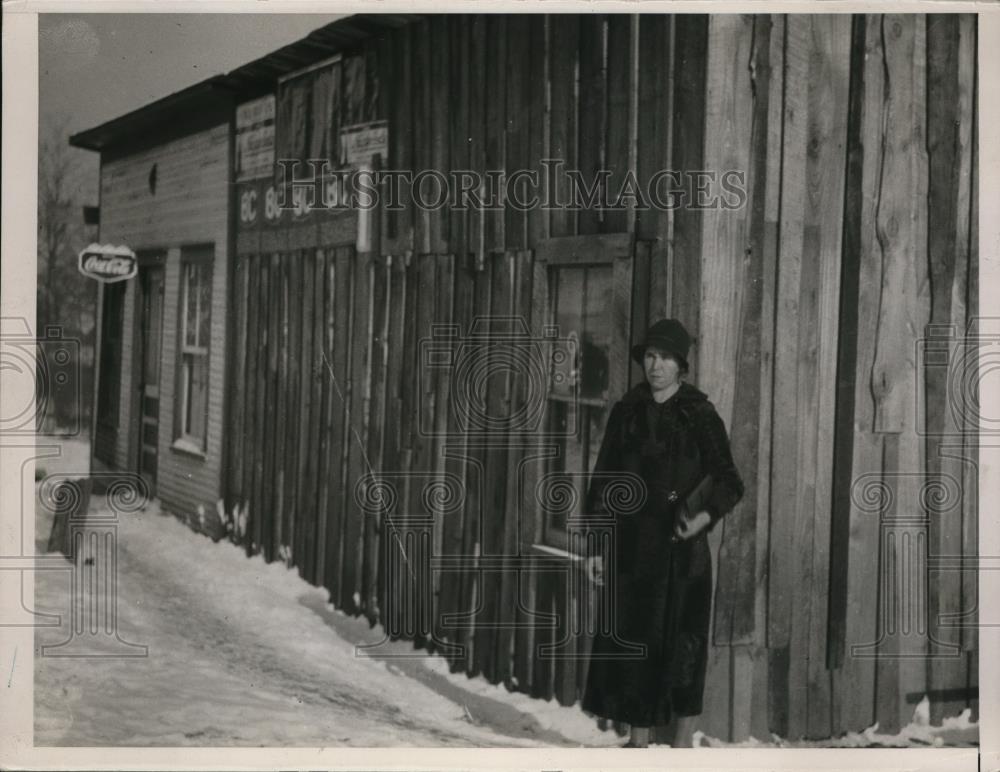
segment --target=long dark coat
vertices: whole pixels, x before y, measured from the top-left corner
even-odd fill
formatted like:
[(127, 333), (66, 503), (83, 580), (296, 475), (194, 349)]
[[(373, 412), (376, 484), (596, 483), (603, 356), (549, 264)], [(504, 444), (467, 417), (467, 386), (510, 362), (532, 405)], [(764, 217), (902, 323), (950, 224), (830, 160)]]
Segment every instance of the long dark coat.
[[(708, 648), (708, 635), (712, 595), (711, 562), (707, 533), (743, 496), (743, 483), (733, 462), (725, 426), (705, 394), (684, 382), (667, 401), (657, 404), (645, 382), (629, 391), (611, 410), (587, 498), (587, 513), (615, 516), (614, 557), (604, 566), (605, 588), (599, 595), (598, 607), (614, 598), (616, 622), (612, 633), (600, 632), (595, 636), (582, 708), (597, 715), (641, 727), (667, 724), (672, 715), (689, 716), (701, 713)], [(675, 508), (707, 473), (712, 475), (714, 484), (706, 508), (712, 518), (711, 526), (687, 541), (672, 542)], [(646, 504), (637, 512), (622, 514), (608, 511), (604, 495), (610, 472), (639, 474), (646, 486)], [(645, 654), (636, 654), (636, 644), (645, 647)]]

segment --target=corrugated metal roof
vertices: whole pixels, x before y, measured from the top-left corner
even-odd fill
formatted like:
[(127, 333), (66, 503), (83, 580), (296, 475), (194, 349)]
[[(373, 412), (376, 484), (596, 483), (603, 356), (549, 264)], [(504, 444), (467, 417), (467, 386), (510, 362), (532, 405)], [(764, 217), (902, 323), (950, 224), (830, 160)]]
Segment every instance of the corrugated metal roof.
[(200, 108), (208, 100), (225, 94), (238, 100), (255, 97), (273, 91), (280, 77), (309, 66), (334, 54), (349, 50), (357, 44), (386, 30), (401, 27), (422, 17), (417, 15), (363, 14), (346, 17), (321, 27), (303, 38), (222, 75), (217, 75), (90, 129), (79, 132), (70, 137), (70, 144), (80, 148), (101, 151), (132, 139), (136, 134), (160, 123), (171, 115)]

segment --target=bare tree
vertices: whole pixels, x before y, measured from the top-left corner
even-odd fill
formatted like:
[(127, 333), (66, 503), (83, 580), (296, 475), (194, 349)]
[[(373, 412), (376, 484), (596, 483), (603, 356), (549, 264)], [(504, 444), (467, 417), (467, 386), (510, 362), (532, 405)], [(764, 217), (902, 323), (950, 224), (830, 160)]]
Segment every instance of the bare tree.
[(61, 261), (65, 260), (73, 248), (72, 239), (82, 231), (82, 224), (75, 196), (77, 172), (68, 142), (68, 119), (62, 118), (52, 123), (41, 138), (39, 150), (38, 193), (38, 321), (40, 329), (60, 322), (57, 279)]
[[(93, 237), (83, 220), (82, 182), (87, 171), (78, 152), (69, 146), (69, 120), (62, 117), (49, 121), (46, 129), (40, 133), (38, 176), (37, 307), (36, 328), (39, 338), (45, 337), (47, 327), (58, 326), (63, 337), (79, 341), (80, 361), (75, 364), (83, 390), (89, 390), (93, 356), (93, 330), (95, 315), (95, 284), (77, 271), (77, 254)], [(86, 416), (90, 399), (75, 399), (53, 406), (55, 412), (45, 419), (57, 425), (63, 425), (72, 419)]]

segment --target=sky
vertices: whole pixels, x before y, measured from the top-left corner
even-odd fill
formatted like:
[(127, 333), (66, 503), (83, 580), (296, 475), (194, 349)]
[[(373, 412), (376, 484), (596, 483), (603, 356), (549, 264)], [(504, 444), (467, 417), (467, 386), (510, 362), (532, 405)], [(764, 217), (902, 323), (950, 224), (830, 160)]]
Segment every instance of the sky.
[[(90, 128), (214, 75), (220, 74), (275, 50), (340, 17), (327, 14), (39, 14), (39, 136), (44, 136), (56, 126), (65, 126), (67, 134)], [(81, 197), (96, 200), (98, 153), (72, 150), (81, 165)]]

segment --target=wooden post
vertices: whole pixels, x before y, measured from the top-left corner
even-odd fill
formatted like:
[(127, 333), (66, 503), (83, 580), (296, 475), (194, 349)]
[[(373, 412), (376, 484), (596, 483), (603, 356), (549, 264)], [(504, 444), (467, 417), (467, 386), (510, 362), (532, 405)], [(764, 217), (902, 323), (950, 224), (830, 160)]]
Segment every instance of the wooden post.
[[(579, 53), (581, 18), (577, 15), (565, 15), (556, 14), (549, 17), (549, 49), (551, 53), (550, 78), (550, 156), (554, 161), (564, 161), (564, 168), (553, 176), (550, 198), (553, 202), (562, 203), (568, 201), (569, 187), (565, 169), (577, 168), (578, 154), (577, 136), (578, 122), (578, 108), (575, 95), (575, 70)], [(553, 237), (575, 235), (577, 214), (572, 209), (557, 207), (549, 214), (550, 233)]]
[[(505, 137), (505, 152), (503, 167), (509, 176), (527, 168), (529, 155), (528, 147), (530, 111), (530, 81), (538, 79), (538, 74), (528, 72), (531, 54), (531, 16), (519, 15), (506, 15), (506, 42), (507, 56), (506, 63)], [(528, 215), (507, 196), (519, 197), (524, 186), (506, 184), (504, 194), (504, 248), (523, 249), (526, 245)]]
[[(485, 106), (484, 147), (485, 151), (485, 168), (487, 172), (506, 169), (506, 123), (509, 117), (506, 108), (506, 85), (508, 76), (507, 37), (506, 33), (508, 18), (503, 15), (491, 15), (486, 17)], [(503, 208), (485, 212), (485, 226), (482, 233), (487, 261), (490, 252), (503, 249), (506, 244), (505, 213)], [(486, 195), (501, 202), (503, 193), (498, 184), (487, 186)]]
[[(607, 137), (607, 97), (608, 89), (603, 57), (608, 22), (606, 16), (599, 14), (583, 15), (580, 20), (579, 71), (579, 123), (578, 168), (582, 175), (582, 185), (588, 188), (597, 183), (607, 184), (607, 180), (598, 180), (598, 174), (602, 169), (602, 159)], [(600, 203), (604, 193), (599, 185), (594, 194), (593, 204), (577, 212), (578, 234), (591, 234), (600, 232), (604, 213)]]
[[(894, 485), (897, 513), (907, 523), (920, 514), (919, 492), (925, 464), (923, 443), (919, 436), (924, 424), (922, 407), (915, 404), (915, 349), (912, 330), (922, 330), (929, 316), (926, 247), (927, 158), (925, 148), (925, 30), (923, 17), (886, 16), (881, 19), (886, 77), (890, 85), (885, 97), (885, 148), (876, 221), (882, 264), (882, 297), (898, 297), (898, 303), (881, 303), (877, 320), (875, 359), (870, 381), (875, 398), (875, 430), (886, 434), (887, 460), (883, 475)], [(913, 709), (906, 695), (926, 689), (926, 665), (914, 656), (926, 655), (926, 638), (908, 634), (881, 648), (876, 670), (880, 685), (875, 718), (890, 732), (909, 722)], [(881, 604), (880, 630), (887, 630), (887, 613), (898, 608), (905, 617), (915, 612), (906, 605), (915, 600), (913, 581), (926, 582), (926, 575), (915, 580), (910, 576), (904, 535), (882, 524), (882, 538), (899, 537), (893, 563), (880, 576), (898, 596)], [(907, 537), (918, 541), (920, 528), (913, 527)]]
[[(737, 387), (747, 397), (746, 416), (753, 420), (759, 383), (759, 370), (753, 354), (760, 342), (751, 341), (749, 351), (742, 335), (755, 336), (756, 329), (745, 329), (748, 316), (759, 326), (759, 294), (756, 309), (751, 298), (745, 297), (746, 288), (759, 292), (761, 282), (750, 272), (749, 207), (733, 210), (721, 208), (721, 201), (702, 203), (702, 242), (705, 246), (701, 261), (699, 338), (697, 365), (699, 386), (709, 394), (723, 422), (733, 431), (732, 415)], [(751, 70), (745, 63), (753, 62), (754, 22), (750, 15), (714, 16), (709, 23), (706, 103), (705, 168), (716, 170), (742, 170), (744, 186), (748, 185), (747, 170), (751, 168), (754, 118)], [(753, 510), (741, 505), (709, 537), (711, 549), (719, 558), (713, 561), (720, 604), (712, 628), (723, 622), (720, 629), (713, 629), (710, 638), (716, 645), (729, 646), (752, 632), (754, 532)], [(730, 672), (725, 683), (721, 679), (722, 671), (713, 668), (706, 678), (706, 713), (718, 713), (722, 705), (730, 703), (731, 653), (725, 650), (721, 655), (730, 660)], [(723, 529), (728, 533), (733, 527), (739, 531), (736, 560), (718, 552)], [(734, 637), (733, 613), (749, 615)], [(746, 479), (753, 476), (754, 470), (745, 468), (747, 461), (736, 456)], [(738, 371), (740, 353), (750, 354), (743, 372)], [(731, 722), (723, 735), (729, 740), (734, 736)], [(718, 180), (709, 189), (709, 195), (718, 195)], [(757, 438), (753, 425), (744, 434)], [(754, 374), (750, 385), (748, 367)], [(749, 568), (749, 574), (739, 578)]]
[(327, 514), (321, 497), (325, 478), (322, 471), (323, 451), (327, 433), (324, 418), (324, 386), (327, 381), (324, 359), (325, 323), (325, 284), (324, 265), (328, 257), (324, 250), (317, 250), (311, 272), (308, 291), (313, 292), (313, 302), (310, 323), (313, 328), (311, 359), (311, 404), (308, 473), (308, 496), (310, 516), (309, 531), (306, 537), (305, 560), (306, 577), (314, 584), (320, 584), (324, 576), (326, 518)]
[[(674, 72), (670, 169), (676, 169), (683, 173), (704, 169), (704, 149), (705, 145), (708, 42), (709, 16), (679, 14), (674, 17)], [(672, 257), (669, 283), (671, 315), (682, 322), (696, 341), (700, 336), (701, 285), (702, 225), (702, 211), (691, 207), (689, 199), (672, 214)], [(689, 380), (698, 383), (698, 358), (695, 352), (689, 359), (691, 366)]]
[[(864, 15), (853, 19), (851, 118), (848, 136), (848, 159), (845, 201), (843, 293), (852, 294), (855, 280), (857, 288), (856, 321), (851, 314), (843, 319), (842, 342), (846, 347), (852, 325), (858, 330), (856, 353), (841, 373), (846, 376), (848, 367), (853, 368), (853, 410), (843, 420), (851, 425), (849, 462), (844, 450), (845, 477), (849, 487), (846, 495), (837, 482), (840, 505), (847, 508), (848, 525), (840, 526), (840, 512), (835, 508), (832, 538), (838, 567), (841, 548), (847, 551), (843, 579), (837, 570), (831, 573), (831, 590), (830, 663), (833, 675), (833, 723), (836, 731), (859, 730), (872, 725), (875, 719), (875, 660), (851, 656), (851, 646), (875, 640), (877, 617), (878, 538), (878, 518), (856, 484), (864, 485), (864, 475), (881, 476), (884, 455), (883, 436), (874, 433), (874, 405), (868, 380), (875, 357), (875, 336), (860, 333), (874, 328), (881, 295), (881, 259), (875, 224), (878, 199), (866, 193), (877, 187), (882, 165), (882, 108), (885, 87), (880, 16)], [(843, 644), (837, 642), (839, 607), (844, 608)], [(841, 527), (847, 530), (847, 546), (839, 548)], [(852, 262), (857, 261), (857, 279), (850, 278)], [(843, 645), (842, 661), (838, 664), (836, 650)], [(838, 406), (847, 411), (847, 401)]]
[[(511, 386), (509, 372), (490, 349), (494, 341), (503, 346), (504, 330), (512, 314), (514, 298), (514, 261), (512, 253), (494, 253), (489, 268), (492, 274), (489, 318), (480, 333), (487, 332), (485, 357), (489, 360), (486, 372), (491, 374), (486, 381), (485, 409), (492, 424), (484, 451), (485, 471), (482, 494), (483, 510), (481, 520), (482, 525), (481, 554), (489, 558), (501, 558), (504, 553), (504, 543), (506, 500), (507, 448), (503, 440), (507, 437)], [(504, 572), (495, 568), (480, 571), (482, 599), (480, 606), (482, 626), (476, 630), (476, 658), (485, 677), (495, 684), (504, 676), (496, 649)], [(482, 439), (483, 432), (481, 427), (477, 432)]]
[[(641, 186), (645, 187), (660, 172), (671, 168), (673, 133), (673, 126), (677, 117), (673, 115), (674, 49), (673, 31), (675, 16), (643, 14), (639, 17), (637, 121), (636, 132), (636, 173)], [(673, 238), (673, 209), (659, 205), (668, 203), (666, 191), (669, 185), (664, 181), (656, 186), (657, 194), (663, 201), (650, 200), (651, 209), (635, 211), (635, 231), (637, 240), (651, 242), (646, 325), (668, 316), (671, 303), (669, 292)]]
[[(404, 387), (403, 353), (407, 314), (407, 275), (405, 259), (400, 256), (388, 257), (389, 280), (388, 311), (389, 317), (387, 362), (386, 366), (385, 427), (383, 440), (384, 452), (381, 471), (388, 475), (400, 475), (403, 465), (402, 432), (402, 391)], [(397, 537), (388, 527), (386, 519), (392, 513), (391, 508), (382, 512), (380, 527), (379, 603), (381, 619), (386, 622), (396, 598), (398, 589), (389, 573), (389, 566), (384, 563), (384, 557), (391, 549), (389, 542)], [(396, 500), (406, 502), (396, 490)]]
[[(448, 15), (440, 14), (431, 17), (429, 35), (424, 44), (429, 47), (429, 70), (418, 70), (418, 77), (426, 79), (429, 92), (429, 112), (427, 116), (428, 146), (428, 168), (448, 177), (449, 168), (449, 133), (450, 111), (460, 107), (452, 104), (452, 95), (447, 89), (449, 81), (448, 76), (449, 50)], [(449, 253), (452, 248), (449, 243), (449, 224), (452, 216), (450, 204), (445, 205), (428, 213), (428, 251), (440, 254)]]
[[(440, 613), (443, 617), (443, 633), (459, 647), (452, 661), (453, 670), (465, 666), (469, 636), (469, 619), (459, 616), (465, 609), (462, 599), (468, 591), (471, 575), (467, 563), (469, 559), (466, 528), (475, 528), (468, 520), (470, 511), (474, 505), (470, 487), (467, 436), (462, 429), (464, 398), (454, 380), (454, 368), (447, 376), (453, 380), (446, 412), (448, 439), (445, 463), (445, 473), (461, 481), (465, 491), (465, 500), (462, 508), (450, 516), (450, 521), (445, 524), (442, 555), (455, 561), (453, 570), (441, 577), (442, 589), (440, 600)], [(453, 268), (454, 281), (453, 292), (453, 318), (459, 338), (468, 333), (473, 313), (473, 277), (469, 267), (469, 254), (462, 254), (455, 258)], [(458, 340), (451, 352), (457, 354)]]
[[(609, 15), (607, 24), (606, 119), (605, 135), (606, 139), (605, 166), (611, 173), (608, 179), (608, 201), (614, 205), (618, 192), (623, 186), (629, 173), (635, 174), (635, 148), (634, 139), (638, 85), (637, 61), (633, 60), (638, 48), (636, 17), (622, 14)], [(610, 209), (604, 213), (600, 226), (600, 231), (609, 233), (634, 231), (635, 204), (631, 202), (625, 210)]]
[[(449, 447), (448, 431), (453, 372), (445, 368), (438, 368), (433, 383), (434, 417), (432, 426), (433, 436), (429, 438), (430, 462), (434, 477), (441, 490), (452, 490), (453, 478), (444, 479), (448, 464), (445, 454)], [(437, 304), (434, 319), (435, 325), (450, 325), (454, 319), (455, 257), (449, 254), (437, 254), (436, 285)], [(460, 531), (462, 518), (462, 507), (446, 507), (443, 501), (434, 512), (433, 556), (444, 555), (444, 541), (455, 544), (450, 532), (457, 527)], [(433, 608), (433, 636), (435, 641), (441, 641), (447, 636), (441, 619), (445, 608), (447, 578), (440, 571), (433, 574), (434, 601)]]
[[(929, 556), (952, 561), (963, 554), (962, 491), (951, 484), (962, 480), (974, 462), (963, 445), (962, 394), (955, 392), (951, 369), (963, 364), (966, 310), (965, 293), (968, 281), (972, 154), (975, 47), (973, 18), (948, 14), (927, 17), (927, 101), (934, 108), (928, 111), (928, 252), (931, 284), (930, 317), (923, 345), (926, 359), (933, 361), (947, 351), (948, 366), (922, 364), (918, 376), (924, 378), (924, 405), (926, 412), (926, 443), (927, 485), (939, 484), (946, 495), (929, 512)], [(932, 640), (948, 645), (960, 645), (962, 616), (971, 605), (962, 602), (962, 572), (952, 568), (929, 573), (928, 630)], [(927, 661), (932, 724), (961, 712), (967, 701), (954, 688), (966, 680), (968, 664), (965, 654), (955, 651), (955, 656), (933, 657)], [(937, 698), (938, 694), (957, 694), (952, 698)]]
[[(521, 552), (521, 532), (524, 515), (519, 494), (524, 459), (530, 447), (522, 438), (524, 427), (517, 419), (512, 418), (510, 430), (519, 437), (508, 442), (507, 449), (503, 518), (503, 572), (501, 576), (499, 620), (501, 626), (497, 633), (498, 677), (512, 688), (516, 665), (516, 643), (514, 625), (518, 620), (519, 594), (524, 576), (519, 559)], [(523, 321), (527, 339), (521, 345), (530, 346), (530, 319), (532, 295), (533, 266), (530, 251), (520, 250), (509, 254), (513, 274), (511, 307), (515, 325)], [(527, 381), (531, 373), (525, 370), (525, 360), (517, 358), (519, 352), (512, 350), (511, 354), (515, 357), (509, 387), (508, 416), (518, 416), (525, 408), (532, 384)]]

